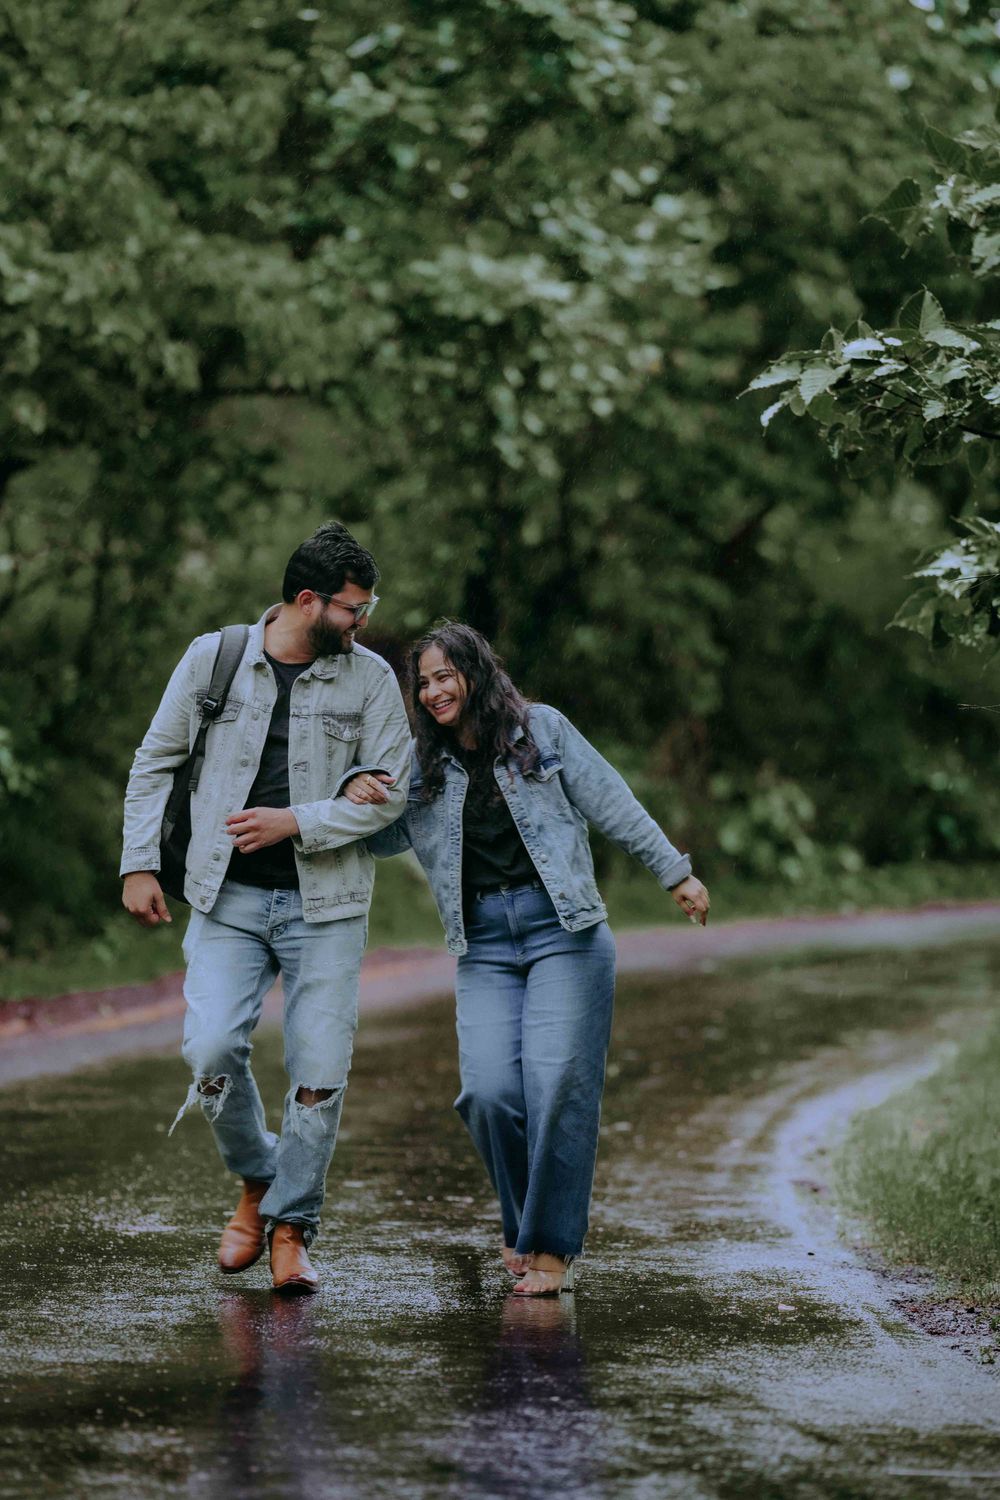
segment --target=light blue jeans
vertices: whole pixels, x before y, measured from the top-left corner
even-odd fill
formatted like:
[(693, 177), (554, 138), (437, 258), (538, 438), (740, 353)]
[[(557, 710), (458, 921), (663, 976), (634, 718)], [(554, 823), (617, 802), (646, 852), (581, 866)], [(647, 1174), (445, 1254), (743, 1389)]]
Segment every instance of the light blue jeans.
[[(226, 881), (210, 913), (192, 912), (184, 943), (187, 968), (184, 989), (187, 1006), (182, 1053), (194, 1072), (194, 1082), (172, 1128), (193, 1103), (200, 1101), (226, 1167), (239, 1176), (271, 1183), (259, 1209), (270, 1230), (278, 1221), (302, 1225), (307, 1244), (315, 1237), (347, 1084), (357, 1020), (360, 966), (367, 935), (367, 917), (357, 916), (337, 921), (305, 923), (299, 891), (259, 889)], [(262, 1101), (250, 1067), (251, 1039), (265, 996), (280, 971), (284, 989), (284, 1056), (291, 1085), (286, 1096), (280, 1137), (267, 1129)], [(319, 1103), (308, 1105), (296, 1100), (298, 1089), (329, 1092)]]
[(462, 1088), (455, 1106), (470, 1132), (499, 1198), (505, 1243), (523, 1253), (542, 1252), (567, 1257), (580, 1254), (587, 1229), (614, 996), (615, 942), (605, 921), (576, 932), (565, 931), (544, 888), (538, 883), (479, 896), (466, 903), (468, 953), (459, 959), (457, 974), (457, 1023)]

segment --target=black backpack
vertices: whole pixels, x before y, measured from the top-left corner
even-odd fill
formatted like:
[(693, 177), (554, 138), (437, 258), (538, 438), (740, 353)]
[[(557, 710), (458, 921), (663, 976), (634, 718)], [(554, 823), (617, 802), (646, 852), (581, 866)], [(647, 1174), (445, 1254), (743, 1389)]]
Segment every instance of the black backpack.
[(223, 627), (207, 693), (201, 705), (201, 723), (188, 758), (174, 772), (172, 787), (161, 824), (159, 884), (164, 892), (179, 901), (185, 902), (184, 887), (187, 852), (191, 836), (190, 802), (192, 793), (196, 790), (204, 762), (208, 729), (224, 709), (235, 673), (243, 657), (250, 628), (246, 624)]

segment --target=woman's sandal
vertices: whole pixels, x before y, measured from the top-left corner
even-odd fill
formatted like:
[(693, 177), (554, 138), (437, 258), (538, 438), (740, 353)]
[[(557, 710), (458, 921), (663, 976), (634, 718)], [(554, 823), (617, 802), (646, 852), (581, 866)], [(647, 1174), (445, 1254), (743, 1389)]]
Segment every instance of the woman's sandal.
[(502, 1255), (505, 1271), (513, 1280), (518, 1281), (527, 1271), (530, 1267), (531, 1261), (531, 1255), (520, 1253), (505, 1244), (502, 1248)]
[[(511, 1296), (532, 1297), (557, 1296), (561, 1293), (575, 1291), (575, 1260), (571, 1257), (565, 1258), (560, 1269), (550, 1269), (539, 1267), (533, 1263), (537, 1257), (531, 1256), (532, 1263), (523, 1276), (512, 1289)], [(549, 1258), (555, 1260), (560, 1259), (554, 1256)]]

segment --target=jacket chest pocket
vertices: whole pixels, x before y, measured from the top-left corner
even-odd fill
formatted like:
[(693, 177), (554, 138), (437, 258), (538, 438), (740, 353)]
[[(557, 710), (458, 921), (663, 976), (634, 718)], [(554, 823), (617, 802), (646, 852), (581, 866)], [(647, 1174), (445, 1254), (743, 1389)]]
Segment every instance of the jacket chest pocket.
[(323, 714), (322, 719), (324, 734), (331, 740), (343, 743), (356, 742), (361, 736), (361, 711), (344, 712)]
[(323, 741), (325, 742), (327, 765), (330, 770), (339, 774), (354, 761), (361, 734), (361, 712), (343, 712), (322, 714)]
[[(244, 706), (244, 700), (235, 698), (230, 695), (220, 713), (208, 722), (214, 724), (231, 722), (236, 719)], [(198, 690), (195, 695), (196, 705), (196, 724), (200, 724), (202, 706), (207, 695), (206, 691)]]

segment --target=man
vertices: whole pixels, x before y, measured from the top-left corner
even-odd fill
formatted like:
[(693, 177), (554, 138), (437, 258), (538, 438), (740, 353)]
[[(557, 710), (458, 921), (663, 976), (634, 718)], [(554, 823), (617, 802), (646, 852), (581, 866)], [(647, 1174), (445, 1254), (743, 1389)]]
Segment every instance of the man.
[[(247, 1269), (270, 1247), (274, 1290), (301, 1294), (316, 1291), (318, 1279), (306, 1251), (316, 1233), (350, 1065), (374, 864), (361, 839), (396, 819), (405, 806), (411, 737), (398, 685), (387, 662), (354, 642), (378, 601), (372, 591), (379, 576), (374, 559), (340, 523), (328, 523), (297, 548), (286, 567), (281, 604), (270, 607), (251, 630), (224, 709), (208, 731), (205, 765), (191, 803), (191, 833), (184, 888), (193, 909), (184, 944), (186, 1009), (183, 1050), (195, 1079), (174, 1124), (199, 1100), (226, 1166), (243, 1179), (243, 1195), (219, 1245), (219, 1267), (229, 1274)], [(124, 803), (123, 905), (143, 927), (172, 920), (158, 880), (160, 827), (175, 768), (185, 760), (197, 731), (218, 645), (216, 633), (197, 638), (180, 661), (134, 760)], [(266, 993), (280, 971), (283, 980), (285, 1061), (290, 1077), (280, 1138), (267, 1130), (260, 1096), (250, 1068), (251, 1039)], [(336, 794), (360, 764), (382, 767), (396, 778), (388, 803), (361, 807)]]

